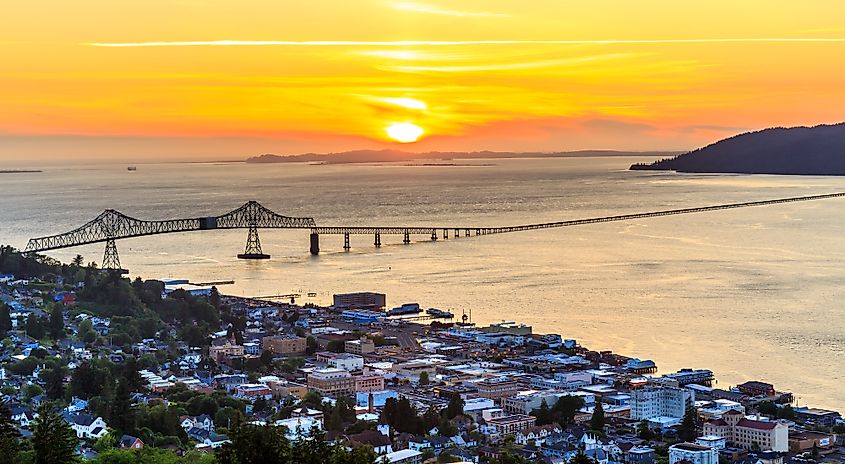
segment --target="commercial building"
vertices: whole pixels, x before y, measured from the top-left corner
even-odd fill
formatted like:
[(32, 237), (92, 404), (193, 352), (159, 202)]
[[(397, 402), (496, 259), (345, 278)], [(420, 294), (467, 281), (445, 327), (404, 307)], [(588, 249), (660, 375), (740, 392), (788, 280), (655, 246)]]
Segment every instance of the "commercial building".
[(520, 390), (518, 383), (515, 379), (504, 377), (495, 377), (483, 379), (475, 384), (478, 389), (478, 396), (495, 400), (512, 396)]
[(335, 294), (333, 297), (333, 306), (338, 309), (359, 309), (376, 310), (380, 311), (385, 309), (386, 303), (386, 294), (371, 292), (357, 292), (355, 293)]
[(831, 434), (811, 431), (802, 431), (804, 432), (790, 433), (788, 437), (789, 448), (789, 452), (798, 454), (803, 452), (810, 451), (815, 447), (821, 451), (825, 451), (834, 447), (836, 440), (836, 436)]
[(381, 459), (386, 460), (387, 463), (392, 464), (420, 464), (422, 461), (422, 454), (420, 451), (409, 449), (404, 449), (384, 455)]
[(384, 376), (377, 374), (365, 374), (363, 375), (354, 376), (354, 382), (355, 380), (354, 388), (356, 393), (362, 393), (379, 392), (384, 390)]
[(375, 351), (375, 345), (373, 341), (367, 337), (365, 335), (359, 339), (355, 340), (349, 340), (344, 343), (344, 352), (359, 355), (364, 355), (372, 353)]
[(702, 445), (694, 443), (679, 443), (669, 447), (669, 464), (676, 464), (682, 461), (687, 461), (693, 464), (719, 464), (719, 454), (718, 450)]
[(341, 369), (330, 368), (324, 369), (317, 369), (310, 373), (307, 378), (308, 388), (325, 396), (352, 396), (355, 392), (355, 380), (349, 372)]
[(799, 421), (827, 427), (834, 425), (841, 417), (840, 413), (835, 411), (813, 408), (802, 407), (793, 409)]
[(689, 384), (696, 384), (710, 386), (715, 379), (712, 370), (700, 369), (695, 370), (691, 369), (682, 369), (675, 373), (666, 374), (662, 377), (677, 383), (677, 386), (682, 387)]
[(364, 366), (364, 359), (362, 356), (346, 353), (320, 352), (315, 355), (318, 363), (324, 363), (329, 367), (351, 371), (362, 370)]
[(493, 442), (498, 442), (504, 439), (505, 437), (514, 435), (518, 432), (534, 426), (536, 422), (536, 418), (530, 415), (518, 414), (513, 414), (487, 419), (485, 424), (481, 428), (481, 433), (488, 435)]
[(630, 398), (631, 418), (635, 420), (654, 420), (660, 418), (673, 418), (679, 421), (684, 416), (686, 409), (694, 405), (694, 394), (691, 390), (665, 386), (647, 386), (642, 388), (633, 390)]
[(763, 421), (748, 419), (741, 412), (733, 411), (724, 414), (721, 419), (713, 420), (704, 423), (703, 430), (704, 435), (716, 435), (725, 438), (729, 443), (746, 450), (750, 450), (756, 447), (764, 451), (787, 452), (789, 447), (788, 436), (788, 426), (784, 423), (773, 421)]
[(776, 392), (773, 385), (768, 383), (757, 381), (750, 381), (737, 385), (737, 390), (749, 396), (754, 397), (762, 396), (767, 397), (774, 396)]
[(218, 363), (223, 363), (226, 358), (236, 357), (244, 355), (244, 346), (231, 343), (228, 339), (221, 345), (212, 345), (209, 349), (209, 357)]
[(288, 355), (304, 353), (307, 347), (307, 343), (306, 338), (293, 335), (276, 335), (274, 336), (267, 336), (262, 339), (262, 345), (263, 349), (267, 350), (277, 355)]

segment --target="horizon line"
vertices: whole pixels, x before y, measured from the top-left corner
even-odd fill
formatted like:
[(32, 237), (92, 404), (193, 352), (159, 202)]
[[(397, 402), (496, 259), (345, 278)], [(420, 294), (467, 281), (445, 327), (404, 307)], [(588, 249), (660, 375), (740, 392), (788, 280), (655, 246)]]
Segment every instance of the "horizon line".
[(188, 47), (211, 46), (327, 46), (331, 47), (348, 46), (452, 46), (475, 45), (579, 45), (672, 44), (721, 43), (840, 43), (845, 42), (845, 38), (826, 38), (812, 37), (808, 38), (792, 37), (741, 38), (669, 39), (584, 39), (562, 40), (467, 40), (445, 41), (416, 40), (394, 41), (298, 41), (276, 40), (219, 40), (197, 41), (160, 41), (138, 42), (85, 42), (78, 45), (93, 47), (120, 48), (149, 47)]

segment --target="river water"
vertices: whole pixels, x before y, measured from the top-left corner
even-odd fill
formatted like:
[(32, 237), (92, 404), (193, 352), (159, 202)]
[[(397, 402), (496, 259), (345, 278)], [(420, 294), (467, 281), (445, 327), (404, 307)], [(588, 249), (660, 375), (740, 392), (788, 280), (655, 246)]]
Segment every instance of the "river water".
[[(314, 302), (330, 303), (332, 293), (369, 290), (387, 293), (389, 306), (406, 302), (470, 313), (477, 324), (511, 319), (533, 325), (536, 332), (557, 332), (586, 346), (655, 360), (664, 372), (684, 367), (713, 369), (723, 389), (752, 378), (795, 393), (799, 403), (844, 410), (845, 298), (845, 199), (828, 200), (638, 220), (401, 245), (401, 236), (382, 236), (383, 248), (374, 249), (372, 236), (353, 236), (349, 253), (342, 250), (342, 237), (321, 236), (321, 255), (309, 255), (307, 230), (261, 230), (262, 248), (274, 258), (261, 262), (240, 261), (234, 257), (243, 250), (247, 231), (213, 231), (143, 237), (118, 242), (123, 266), (146, 278), (180, 277), (199, 282), (233, 279), (237, 284), (220, 287), (226, 293), (255, 296), (315, 292)], [(23, 248), (28, 238), (72, 230), (110, 207), (142, 220), (219, 215), (253, 199), (284, 215), (314, 217), (319, 225), (418, 225), (495, 226), (562, 220), (752, 200), (845, 191), (845, 178), (674, 174), (626, 171), (639, 158), (569, 158), (559, 159), (450, 161), (451, 166), (388, 164), (349, 165), (143, 164), (134, 173), (119, 165), (79, 166), (46, 166), (40, 174), (0, 174), (0, 241)], [(88, 260), (102, 260), (102, 244), (48, 253), (65, 261), (80, 253)]]

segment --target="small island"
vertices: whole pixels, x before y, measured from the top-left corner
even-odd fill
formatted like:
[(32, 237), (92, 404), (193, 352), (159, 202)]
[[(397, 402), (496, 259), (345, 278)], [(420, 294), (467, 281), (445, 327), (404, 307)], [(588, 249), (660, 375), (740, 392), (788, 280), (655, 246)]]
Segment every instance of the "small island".
[(727, 173), (750, 174), (807, 175), (845, 175), (845, 123), (830, 125), (821, 125), (812, 127), (772, 128), (741, 134), (677, 156), (660, 160), (650, 164), (633, 164), (630, 170), (649, 170), (662, 171), (669, 170), (688, 173)]

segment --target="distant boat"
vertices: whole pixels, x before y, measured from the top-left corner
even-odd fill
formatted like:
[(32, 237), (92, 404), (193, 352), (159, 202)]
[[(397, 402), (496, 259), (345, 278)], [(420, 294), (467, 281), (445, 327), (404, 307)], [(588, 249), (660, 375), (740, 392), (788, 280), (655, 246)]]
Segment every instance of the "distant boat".
[(127, 167), (127, 170), (130, 171), (136, 171), (137, 169), (137, 167), (135, 166), (131, 166)]

